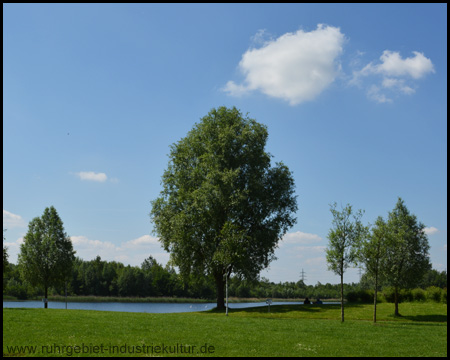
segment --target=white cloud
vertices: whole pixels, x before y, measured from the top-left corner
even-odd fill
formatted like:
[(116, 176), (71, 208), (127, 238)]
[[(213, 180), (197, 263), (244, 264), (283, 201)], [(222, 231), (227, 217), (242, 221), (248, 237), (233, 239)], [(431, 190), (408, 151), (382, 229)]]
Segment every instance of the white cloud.
[[(261, 48), (253, 48), (244, 53), (238, 67), (245, 77), (244, 84), (238, 84), (230, 80), (223, 90), (234, 96), (240, 96), (248, 92), (257, 90), (269, 96), (286, 100), (293, 106), (303, 102), (313, 100), (333, 82), (339, 73), (340, 69), (337, 59), (342, 52), (345, 38), (338, 28), (319, 24), (316, 30), (309, 32), (299, 30), (295, 33), (287, 33), (274, 40), (265, 41)], [(255, 35), (254, 40), (260, 41), (264, 33), (260, 31)]]
[(11, 247), (18, 248), (19, 248), (22, 243), (23, 245), (24, 239), (23, 241), (23, 237), (18, 238), (15, 242), (6, 242), (6, 240), (3, 244), (8, 247), (13, 246)]
[(401, 92), (408, 95), (415, 93), (415, 90), (408, 86), (404, 85), (405, 81), (403, 79), (385, 78), (384, 77), (382, 84), (383, 87), (388, 88), (397, 89)]
[(8, 262), (15, 264), (17, 264), (18, 256), (20, 252), (20, 245), (23, 244), (23, 237), (19, 237), (15, 242), (9, 242), (5, 241), (4, 240), (3, 245), (7, 247), (8, 258)]
[(310, 233), (304, 233), (299, 231), (292, 233), (286, 234), (281, 243), (280, 241), (281, 246), (276, 250), (275, 255), (278, 259), (272, 262), (267, 270), (262, 271), (261, 276), (265, 277), (275, 282), (282, 281), (297, 281), (301, 278), (303, 269), (305, 271), (307, 284), (313, 284), (318, 281), (323, 282), (328, 282), (331, 274), (327, 269), (326, 256), (325, 257), (326, 244), (323, 244), (323, 238), (318, 235)]
[(253, 46), (264, 46), (273, 41), (273, 36), (265, 29), (259, 29), (255, 35), (251, 37), (251, 40), (253, 44)]
[(380, 73), (386, 76), (402, 77), (407, 76), (417, 79), (424, 77), (427, 73), (434, 72), (434, 67), (430, 59), (426, 57), (421, 53), (413, 51), (414, 57), (410, 57), (403, 60), (399, 53), (400, 52), (385, 50), (380, 58), (381, 64), (373, 66), (368, 70)]
[(3, 227), (7, 229), (9, 229), (17, 227), (26, 227), (26, 224), (23, 218), (19, 215), (14, 214), (3, 209)]
[(243, 85), (237, 84), (232, 81), (228, 81), (224, 89), (224, 91), (228, 92), (230, 95), (238, 97), (249, 93), (252, 90), (248, 87)]
[(307, 251), (313, 253), (317, 253), (317, 252), (321, 253), (325, 253), (325, 251), (327, 247), (323, 245), (320, 246), (299, 246), (295, 247), (295, 250), (298, 251), (302, 252), (303, 251)]
[(325, 254), (326, 246), (310, 246), (306, 245), (308, 246), (301, 246), (289, 247), (288, 253), (289, 252), (290, 253), (290, 257), (292, 257), (296, 259), (305, 259), (310, 258), (314, 256), (317, 256), (318, 253), (322, 255), (324, 255)]
[(327, 257), (315, 257), (313, 258), (308, 258), (305, 262), (306, 265), (311, 266), (317, 267), (320, 266), (324, 267), (327, 265), (326, 258)]
[(435, 227), (426, 227), (425, 229), (424, 227), (424, 232), (428, 235), (432, 235), (437, 233), (440, 231)]
[(76, 256), (78, 256), (85, 260), (90, 260), (94, 258), (98, 255), (102, 258), (106, 259), (115, 260), (115, 257), (119, 254), (121, 249), (113, 243), (106, 241), (95, 240), (91, 240), (84, 236), (70, 236), (75, 251), (77, 251)]
[(128, 241), (121, 246), (131, 248), (143, 247), (153, 245), (159, 245), (159, 239), (155, 237), (153, 237), (149, 235), (145, 235), (136, 239)]
[(375, 101), (379, 103), (392, 103), (392, 99), (386, 97), (386, 95), (382, 93), (380, 88), (377, 86), (376, 85), (372, 85), (367, 91), (367, 97), (370, 99)]
[(90, 171), (86, 172), (79, 172), (75, 174), (82, 180), (90, 181), (105, 182), (107, 179), (107, 175), (104, 173), (98, 173)]
[(297, 232), (285, 234), (279, 246), (283, 245), (294, 244), (308, 244), (320, 242), (322, 239), (321, 237), (315, 234), (300, 232), (302, 231), (297, 231)]
[[(430, 59), (425, 57), (423, 53), (413, 51), (413, 56), (403, 59), (399, 52), (385, 50), (380, 57), (380, 63), (371, 62), (359, 70), (353, 72), (353, 76), (349, 83), (353, 85), (361, 86), (365, 83), (369, 82), (367, 93), (368, 98), (380, 103), (387, 103), (392, 102), (392, 99), (387, 97), (386, 92), (392, 95), (402, 94), (411, 95), (417, 91), (411, 85), (417, 80), (426, 76), (427, 74), (435, 72), (434, 67)], [(374, 85), (379, 81), (376, 77), (381, 77), (381, 81), (380, 85)]]
[(147, 235), (145, 235), (135, 239), (123, 242), (119, 245), (107, 241), (93, 240), (89, 239), (85, 236), (71, 236), (71, 238), (76, 255), (85, 260), (93, 260), (98, 254), (103, 260), (112, 261), (116, 261), (124, 263), (125, 265), (140, 266), (143, 261), (151, 255), (161, 264), (164, 265), (169, 261), (169, 254), (163, 250), (157, 238)]

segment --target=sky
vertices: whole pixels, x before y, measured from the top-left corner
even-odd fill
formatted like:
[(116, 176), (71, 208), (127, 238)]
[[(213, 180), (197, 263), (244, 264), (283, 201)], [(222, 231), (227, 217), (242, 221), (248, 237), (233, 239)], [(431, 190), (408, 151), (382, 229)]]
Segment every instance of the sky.
[[(260, 275), (274, 282), (297, 281), (303, 277), (306, 284), (339, 283), (340, 278), (327, 269), (325, 251), (332, 222), (330, 203), (364, 210), (363, 224), (373, 223), (378, 216), (386, 218), (400, 196), (410, 211), (426, 226), (433, 268), (442, 271), (447, 269), (447, 4), (3, 4), (3, 225), (10, 262), (15, 263), (30, 221), (54, 205), (79, 257), (88, 261), (100, 255), (102, 259), (138, 266), (151, 255), (164, 265), (170, 257), (161, 247), (150, 220), (151, 203), (162, 191), (161, 177), (168, 164), (170, 145), (182, 139), (212, 108), (231, 106), (268, 127), (269, 138), (266, 147), (274, 162), (282, 161), (293, 173), (298, 204), (297, 222), (279, 242), (275, 260)], [(344, 282), (359, 282), (360, 270), (352, 267), (344, 275)]]

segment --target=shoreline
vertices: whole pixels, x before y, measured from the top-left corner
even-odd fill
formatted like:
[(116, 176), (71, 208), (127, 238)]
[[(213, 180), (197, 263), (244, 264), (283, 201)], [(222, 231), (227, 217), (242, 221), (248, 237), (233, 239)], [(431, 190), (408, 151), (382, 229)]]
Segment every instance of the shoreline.
[[(203, 299), (187, 298), (165, 297), (134, 298), (88, 296), (67, 296), (67, 302), (81, 302), (102, 303), (106, 302), (129, 303), (215, 303), (218, 299)], [(237, 298), (233, 297), (228, 299), (228, 303), (242, 303), (265, 302), (268, 298)], [(25, 302), (28, 301), (42, 301), (42, 297), (36, 297), (32, 299), (22, 300), (10, 298), (3, 298), (3, 301)], [(274, 302), (284, 302), (288, 303), (293, 302), (302, 302), (304, 298), (294, 299), (288, 299), (270, 298)], [(51, 302), (65, 302), (66, 298), (63, 296), (49, 296), (48, 301)], [(340, 299), (322, 299), (323, 303), (340, 301)]]

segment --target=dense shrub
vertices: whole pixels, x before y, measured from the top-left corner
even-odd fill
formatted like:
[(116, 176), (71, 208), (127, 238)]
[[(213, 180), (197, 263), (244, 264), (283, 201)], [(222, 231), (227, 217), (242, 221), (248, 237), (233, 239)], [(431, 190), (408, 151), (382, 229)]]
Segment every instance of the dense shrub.
[(437, 302), (440, 302), (441, 300), (441, 289), (437, 287), (433, 286), (426, 288), (427, 299), (430, 300)]
[(402, 302), (409, 302), (413, 301), (413, 297), (412, 292), (410, 289), (402, 289), (399, 291), (399, 295), (400, 297)]
[[(398, 299), (399, 302), (422, 301), (428, 301), (441, 302), (446, 303), (447, 299), (447, 293), (446, 289), (442, 289), (434, 286), (430, 286), (425, 290), (418, 288), (411, 290), (407, 289), (403, 289), (399, 290)], [(393, 303), (394, 301), (394, 291), (395, 291), (393, 287), (385, 287), (382, 291), (382, 295), (386, 302)]]
[[(382, 291), (383, 296), (387, 303), (394, 303), (395, 301), (395, 288), (393, 287), (384, 287)], [(401, 291), (398, 291), (398, 301), (399, 303), (403, 302), (405, 297), (406, 293)]]
[(417, 288), (415, 290), (414, 288), (411, 292), (413, 300), (414, 301), (418, 301), (422, 302), (426, 300), (426, 293), (423, 289)]
[(361, 301), (365, 303), (370, 303), (374, 301), (374, 290), (366, 290), (365, 289), (364, 294), (361, 295)]
[(346, 301), (353, 303), (358, 301), (358, 296), (357, 291), (350, 291), (346, 294), (345, 298), (348, 300)]
[(394, 293), (395, 289), (392, 287), (384, 287), (382, 291), (382, 295), (386, 302), (393, 303), (394, 301)]
[(243, 283), (240, 284), (236, 290), (236, 296), (240, 298), (248, 298), (250, 295), (250, 289), (248, 285), (243, 282)]
[(6, 292), (7, 294), (15, 297), (20, 300), (27, 300), (28, 298), (27, 292), (27, 288), (26, 284), (22, 283), (20, 283), (14, 279), (10, 279), (7, 284), (6, 287)]
[(374, 290), (355, 290), (353, 291), (349, 291), (346, 296), (347, 301), (350, 302), (373, 303), (374, 294)]

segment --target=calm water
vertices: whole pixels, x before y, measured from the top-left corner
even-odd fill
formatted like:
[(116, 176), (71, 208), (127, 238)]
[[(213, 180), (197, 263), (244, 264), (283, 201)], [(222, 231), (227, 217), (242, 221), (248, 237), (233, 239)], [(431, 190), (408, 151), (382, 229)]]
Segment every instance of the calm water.
[[(193, 304), (187, 303), (124, 303), (114, 302), (96, 303), (74, 302), (70, 302), (66, 304), (68, 309), (91, 310), (110, 311), (133, 312), (156, 313), (170, 313), (189, 312), (210, 310), (216, 306), (216, 303), (197, 303)], [(42, 301), (3, 301), (3, 308), (44, 308)], [(258, 302), (254, 303), (233, 303), (228, 305), (230, 309), (254, 307), (259, 306), (267, 306), (265, 302)], [(48, 308), (57, 309), (65, 309), (65, 302), (48, 302)], [(273, 302), (272, 305), (285, 305), (290, 304), (294, 305), (303, 304), (303, 302)], [(323, 303), (326, 304), (340, 304), (334, 302), (332, 303)]]

